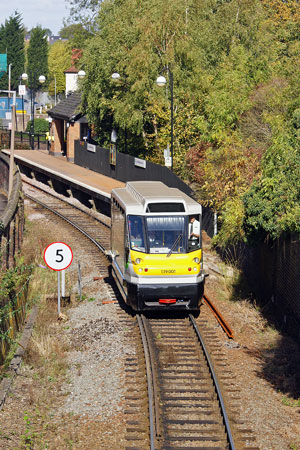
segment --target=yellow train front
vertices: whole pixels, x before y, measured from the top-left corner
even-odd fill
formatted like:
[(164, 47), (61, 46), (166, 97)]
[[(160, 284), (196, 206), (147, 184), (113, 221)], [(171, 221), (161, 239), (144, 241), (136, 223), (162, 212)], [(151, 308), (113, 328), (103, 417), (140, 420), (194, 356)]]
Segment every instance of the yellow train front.
[(199, 309), (203, 295), (205, 275), (203, 269), (203, 261), (201, 233), (201, 218), (202, 210), (201, 205), (179, 190), (167, 187), (162, 182), (139, 181), (128, 182), (124, 188), (120, 188), (112, 190), (111, 215), (112, 222), (111, 233), (111, 248), (110, 252), (112, 267), (112, 272), (125, 302), (137, 311), (169, 309), (182, 309), (195, 311)]

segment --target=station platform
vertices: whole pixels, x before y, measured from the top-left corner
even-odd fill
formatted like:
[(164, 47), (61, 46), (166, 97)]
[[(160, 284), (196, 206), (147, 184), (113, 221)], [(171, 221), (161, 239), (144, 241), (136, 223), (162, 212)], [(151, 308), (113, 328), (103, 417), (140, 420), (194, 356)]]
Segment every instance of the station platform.
[[(43, 173), (51, 174), (55, 178), (69, 182), (71, 186), (79, 187), (85, 191), (90, 191), (98, 194), (103, 197), (110, 199), (112, 189), (120, 187), (124, 187), (124, 183), (92, 171), (67, 161), (64, 156), (50, 156), (46, 150), (15, 150), (14, 155), (15, 163), (18, 165), (24, 165), (30, 168), (39, 170)], [(7, 150), (3, 150), (3, 153), (9, 155), (11, 151)]]

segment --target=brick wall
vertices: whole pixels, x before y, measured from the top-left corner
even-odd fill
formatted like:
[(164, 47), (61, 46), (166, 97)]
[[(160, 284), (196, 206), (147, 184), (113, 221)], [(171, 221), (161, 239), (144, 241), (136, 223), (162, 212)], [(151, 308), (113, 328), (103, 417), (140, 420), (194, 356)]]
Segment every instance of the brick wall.
[(74, 154), (75, 140), (81, 139), (80, 138), (80, 125), (79, 121), (74, 123), (70, 123), (67, 134), (67, 157), (68, 161), (74, 162)]
[(63, 121), (56, 119), (54, 119), (51, 126), (51, 133), (54, 137), (54, 141), (51, 142), (51, 148), (50, 152), (56, 155), (61, 155), (61, 153), (64, 143), (64, 131), (63, 127), (64, 123)]

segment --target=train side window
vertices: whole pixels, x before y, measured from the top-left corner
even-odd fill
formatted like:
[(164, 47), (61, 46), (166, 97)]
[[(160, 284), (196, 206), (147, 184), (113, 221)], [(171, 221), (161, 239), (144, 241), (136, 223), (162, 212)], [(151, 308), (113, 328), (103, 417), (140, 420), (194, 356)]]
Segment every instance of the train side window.
[(145, 244), (144, 235), (143, 224), (143, 220), (141, 216), (135, 216), (132, 215), (128, 216), (128, 225), (130, 244), (131, 249), (138, 251), (146, 252), (145, 251)]

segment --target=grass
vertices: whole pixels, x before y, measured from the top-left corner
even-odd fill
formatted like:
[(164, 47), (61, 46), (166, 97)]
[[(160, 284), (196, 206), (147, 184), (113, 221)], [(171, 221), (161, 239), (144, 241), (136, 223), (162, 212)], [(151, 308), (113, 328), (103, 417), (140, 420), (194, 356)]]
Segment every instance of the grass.
[(293, 407), (300, 407), (300, 399), (292, 399), (285, 396), (282, 399), (282, 404), (286, 406)]
[[(32, 449), (43, 449), (51, 448), (51, 440), (57, 431), (48, 428), (52, 420), (50, 416), (53, 405), (57, 404), (60, 387), (65, 380), (68, 364), (65, 357), (68, 346), (61, 338), (62, 324), (57, 321), (57, 304), (47, 298), (57, 296), (57, 273), (47, 268), (43, 268), (43, 250), (48, 244), (57, 240), (57, 236), (51, 236), (51, 233), (45, 234), (44, 228), (40, 223), (27, 221), (22, 252), (25, 264), (31, 263), (35, 266), (28, 292), (28, 310), (34, 304), (38, 305), (39, 309), (30, 344), (25, 355), (23, 365), (29, 370), (30, 378), (26, 375), (22, 389), (22, 403), (27, 411), (18, 411), (14, 413), (18, 418), (16, 426), (14, 423), (16, 418), (9, 419), (5, 426), (5, 437), (3, 432), (1, 438), (12, 440), (12, 446), (15, 450)], [(7, 366), (15, 351), (16, 343), (12, 348), (5, 364)], [(67, 430), (64, 437), (66, 441), (70, 440)], [(66, 289), (70, 282), (66, 276)], [(4, 371), (2, 376), (6, 376)]]
[(298, 440), (297, 442), (291, 443), (290, 446), (289, 444), (290, 450), (299, 450), (300, 448), (300, 440)]

